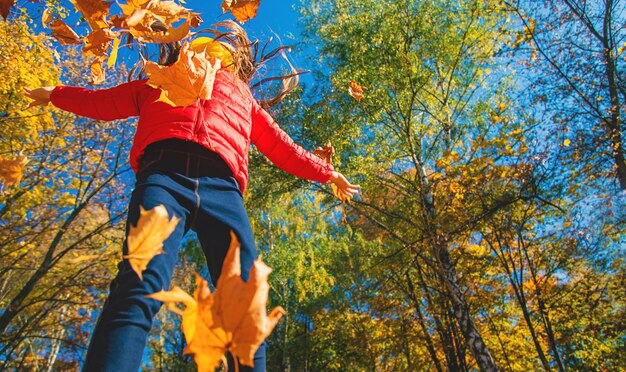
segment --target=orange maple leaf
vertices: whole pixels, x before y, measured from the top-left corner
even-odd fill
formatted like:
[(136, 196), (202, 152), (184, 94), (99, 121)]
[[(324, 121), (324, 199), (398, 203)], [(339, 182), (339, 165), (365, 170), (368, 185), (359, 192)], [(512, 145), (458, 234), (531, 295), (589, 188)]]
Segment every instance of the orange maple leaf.
[(233, 15), (237, 21), (243, 23), (250, 19), (254, 18), (257, 14), (257, 11), (260, 4), (260, 0), (224, 0), (221, 7), (224, 13), (230, 10)]
[(159, 100), (167, 103), (173, 106), (188, 106), (193, 104), (199, 99), (210, 99), (212, 93), (215, 76), (221, 65), (220, 60), (215, 58), (207, 58), (205, 52), (196, 52), (189, 50), (189, 43), (185, 43), (181, 49), (177, 62), (169, 66), (161, 66), (153, 62), (147, 62), (145, 70), (149, 78), (147, 83), (151, 86), (163, 90)]
[(91, 32), (85, 39), (85, 45), (82, 50), (85, 56), (98, 57), (104, 57), (108, 50), (111, 45), (111, 41), (115, 39), (117, 33), (112, 31), (108, 28), (101, 28)]
[(359, 101), (363, 98), (363, 91), (364, 87), (360, 86), (356, 81), (353, 80), (349, 82), (349, 84), (348, 89), (351, 96)]
[(127, 239), (128, 253), (124, 258), (129, 260), (132, 269), (136, 272), (140, 279), (142, 279), (142, 272), (146, 269), (149, 262), (155, 255), (165, 253), (162, 249), (163, 243), (174, 230), (180, 219), (175, 216), (169, 219), (167, 211), (163, 205), (159, 205), (147, 211), (140, 206), (140, 217), (136, 226), (131, 226)]
[[(168, 43), (182, 40), (188, 36), (191, 27), (197, 27), (202, 21), (198, 14), (190, 12), (188, 9), (172, 1), (142, 0), (132, 0), (125, 4), (120, 4), (124, 15), (123, 18), (112, 18), (112, 22), (117, 25), (126, 26), (131, 34), (138, 40), (156, 43)], [(172, 25), (181, 19), (186, 19), (183, 23), (176, 27)]]
[(0, 156), (0, 180), (2, 180), (5, 186), (9, 186), (14, 184), (19, 185), (22, 178), (25, 166), (28, 162), (27, 157), (23, 155), (19, 155), (11, 159), (7, 159)]
[[(266, 309), (269, 286), (267, 282), (271, 269), (258, 259), (253, 264), (248, 282), (241, 280), (240, 246), (235, 234), (231, 232), (231, 244), (223, 264), (222, 271), (214, 293), (210, 292), (207, 281), (197, 275), (197, 285), (193, 301), (181, 294), (179, 287), (167, 292), (163, 291), (147, 296), (165, 302), (183, 302), (187, 308), (182, 312), (183, 320), (183, 330), (188, 345), (186, 352), (193, 353), (199, 371), (213, 371), (220, 363), (225, 352), (230, 351), (242, 365), (253, 366), (254, 354), (262, 342), (270, 333), (285, 312), (281, 307), (276, 307), (267, 314)], [(172, 310), (179, 313), (178, 309)]]
[(101, 0), (70, 0), (85, 19), (93, 31), (108, 27), (107, 18), (109, 14), (109, 10), (111, 3)]

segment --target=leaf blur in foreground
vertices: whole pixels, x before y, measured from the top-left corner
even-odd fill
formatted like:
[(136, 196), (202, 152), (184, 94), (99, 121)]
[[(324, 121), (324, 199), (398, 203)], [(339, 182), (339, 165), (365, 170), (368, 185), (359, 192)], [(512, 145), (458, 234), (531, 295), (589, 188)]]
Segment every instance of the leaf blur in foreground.
[(169, 219), (168, 212), (162, 204), (147, 211), (140, 206), (140, 217), (136, 226), (131, 226), (129, 234), (127, 238), (128, 250), (128, 255), (123, 257), (129, 260), (131, 266), (141, 280), (142, 278), (142, 273), (146, 268), (149, 262), (155, 255), (163, 253), (162, 247), (164, 240), (168, 238), (175, 228), (180, 219), (175, 216)]
[(186, 352), (193, 353), (199, 371), (212, 371), (218, 367), (225, 352), (230, 351), (242, 365), (253, 366), (254, 354), (262, 342), (270, 333), (285, 312), (282, 307), (276, 307), (267, 314), (266, 310), (269, 287), (267, 279), (272, 269), (257, 259), (253, 264), (248, 282), (244, 282), (241, 278), (240, 246), (235, 234), (231, 232), (231, 244), (223, 264), (222, 271), (214, 293), (210, 292), (207, 281), (197, 275), (197, 286), (193, 299), (176, 286), (169, 292), (163, 291), (147, 296), (170, 304), (170, 309), (180, 314), (177, 308), (172, 308), (172, 303), (181, 302), (185, 303), (185, 309), (182, 313), (183, 318), (182, 326), (188, 346)]
[[(312, 152), (316, 155), (328, 163), (332, 165), (332, 158), (335, 154), (335, 150), (330, 140), (322, 147), (318, 147)], [(343, 202), (350, 201), (352, 197), (346, 194), (340, 193), (339, 190), (335, 184), (331, 183), (331, 188), (334, 194), (337, 198)]]
[(5, 186), (9, 186), (14, 184), (19, 185), (23, 175), (25, 165), (28, 163), (27, 157), (23, 155), (20, 155), (12, 159), (8, 159), (0, 157), (0, 180), (2, 180)]
[(10, 12), (10, 8), (15, 4), (15, 0), (0, 0), (0, 15), (6, 20)]
[(217, 58), (207, 57), (204, 51), (199, 53), (189, 50), (189, 43), (185, 43), (181, 49), (179, 59), (173, 64), (169, 66), (161, 66), (153, 62), (147, 62), (145, 70), (149, 77), (148, 81), (148, 85), (162, 90), (159, 101), (165, 102), (173, 106), (188, 106), (193, 104), (199, 99), (210, 99), (212, 92), (215, 76), (221, 65), (221, 61)]
[(359, 85), (356, 81), (353, 80), (349, 82), (349, 94), (358, 101), (360, 101), (363, 97), (363, 87)]
[(222, 9), (225, 14), (229, 9), (237, 21), (243, 23), (252, 18), (256, 17), (258, 8), (260, 4), (260, 0), (224, 0), (222, 4)]

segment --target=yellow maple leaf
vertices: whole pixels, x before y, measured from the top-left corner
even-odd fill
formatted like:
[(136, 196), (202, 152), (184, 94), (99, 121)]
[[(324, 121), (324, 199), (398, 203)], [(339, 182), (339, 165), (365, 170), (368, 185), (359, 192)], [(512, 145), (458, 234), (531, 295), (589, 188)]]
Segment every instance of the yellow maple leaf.
[[(281, 307), (274, 308), (268, 315), (266, 310), (269, 287), (267, 279), (271, 271), (269, 267), (259, 260), (254, 261), (249, 280), (245, 283), (241, 278), (240, 246), (236, 236), (231, 231), (231, 243), (223, 264), (221, 275), (218, 280), (215, 292), (211, 293), (207, 282), (198, 275), (193, 301), (189, 295), (181, 294), (177, 287), (168, 292), (163, 291), (147, 296), (167, 303), (182, 302), (186, 305), (183, 314), (183, 331), (188, 345), (185, 352), (193, 354), (199, 371), (212, 371), (219, 366), (224, 354), (229, 350), (242, 365), (253, 366), (254, 354), (262, 342), (270, 333), (285, 312)], [(181, 313), (178, 309), (174, 308), (175, 312)]]
[(224, 13), (230, 10), (233, 15), (237, 21), (243, 23), (252, 18), (256, 17), (258, 8), (260, 4), (260, 0), (224, 0), (221, 6)]
[(221, 65), (220, 60), (215, 58), (207, 58), (205, 52), (196, 53), (189, 49), (189, 43), (185, 43), (181, 49), (178, 60), (173, 64), (169, 66), (161, 66), (153, 62), (146, 62), (146, 72), (149, 77), (148, 81), (148, 85), (162, 90), (159, 100), (167, 103), (173, 106), (188, 106), (193, 104), (200, 99), (210, 99), (211, 97), (215, 76)]
[(569, 147), (571, 143), (571, 140), (570, 139), (566, 139), (563, 141), (563, 145), (566, 147)]
[(175, 229), (180, 219), (175, 216), (169, 219), (167, 211), (163, 205), (159, 205), (147, 211), (140, 206), (140, 217), (136, 226), (131, 226), (127, 239), (128, 253), (124, 258), (129, 260), (131, 267), (142, 280), (142, 273), (146, 268), (149, 262), (155, 255), (165, 253), (162, 249), (163, 243)]
[(2, 180), (5, 186), (9, 186), (14, 184), (19, 185), (22, 178), (25, 166), (28, 162), (27, 157), (23, 155), (19, 155), (11, 159), (0, 157), (0, 180)]

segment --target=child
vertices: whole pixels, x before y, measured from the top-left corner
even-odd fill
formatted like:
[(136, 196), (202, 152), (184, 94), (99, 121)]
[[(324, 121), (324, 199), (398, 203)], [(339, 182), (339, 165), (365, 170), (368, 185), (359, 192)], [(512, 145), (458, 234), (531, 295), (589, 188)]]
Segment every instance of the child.
[[(241, 245), (242, 279), (247, 280), (256, 252), (252, 231), (242, 198), (248, 179), (248, 149), (252, 143), (277, 166), (299, 177), (324, 183), (329, 181), (335, 184), (342, 196), (351, 196), (358, 192), (359, 186), (351, 184), (329, 164), (295, 144), (253, 97), (248, 87), (254, 70), (250, 63), (250, 44), (241, 28), (230, 24), (226, 39), (236, 46), (223, 44), (232, 54), (232, 62), (217, 72), (211, 99), (198, 101), (188, 107), (174, 107), (158, 100), (161, 91), (147, 85), (145, 80), (137, 80), (105, 90), (90, 90), (78, 87), (44, 87), (26, 91), (26, 96), (34, 100), (36, 105), (44, 105), (50, 102), (61, 109), (98, 120), (112, 120), (140, 116), (130, 155), (131, 166), (136, 173), (136, 183), (130, 200), (126, 231), (138, 222), (140, 205), (147, 210), (163, 204), (170, 215), (180, 218), (177, 227), (164, 243), (163, 250), (167, 253), (153, 257), (140, 280), (125, 259), (118, 264), (119, 272), (110, 287), (110, 292), (92, 336), (84, 367), (84, 371), (138, 371), (153, 318), (162, 303), (144, 296), (169, 287), (180, 241), (189, 229), (195, 230), (206, 258), (211, 279), (216, 284), (230, 241), (229, 231), (235, 231)], [(241, 371), (265, 371), (265, 343), (255, 353), (254, 369), (241, 366)], [(129, 252), (125, 242), (123, 249), (124, 256)]]

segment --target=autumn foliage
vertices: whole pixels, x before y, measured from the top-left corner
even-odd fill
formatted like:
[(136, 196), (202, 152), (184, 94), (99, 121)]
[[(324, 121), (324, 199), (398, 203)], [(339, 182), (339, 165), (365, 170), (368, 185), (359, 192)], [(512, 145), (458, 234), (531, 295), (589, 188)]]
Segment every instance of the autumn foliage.
[[(268, 367), (278, 370), (352, 371), (491, 370), (620, 371), (625, 364), (625, 279), (624, 120), (625, 22), (622, 2), (522, 1), (320, 0), (301, 5), (302, 44), (315, 51), (311, 59), (312, 80), (272, 112), (283, 129), (337, 167), (367, 189), (363, 198), (340, 204), (324, 185), (306, 183), (277, 171), (251, 147), (251, 184), (244, 196), (259, 249), (268, 267), (258, 261), (248, 283), (239, 279), (235, 239), (216, 289), (195, 273), (206, 274), (205, 256), (194, 242), (184, 242), (171, 289), (152, 294), (171, 310), (158, 313), (145, 360), (146, 369), (185, 370), (196, 360), (201, 369), (213, 370), (227, 350), (244, 366), (263, 336), (269, 341)], [(120, 256), (124, 228), (120, 223), (129, 188), (125, 181), (130, 172), (125, 161), (133, 122), (102, 123), (69, 116), (51, 106), (29, 108), (20, 88), (58, 84), (60, 74), (66, 84), (119, 80), (128, 34), (142, 47), (180, 38), (186, 49), (176, 63), (166, 68), (147, 63), (152, 85), (163, 89), (162, 100), (176, 106), (208, 98), (213, 69), (228, 68), (228, 52), (193, 47), (201, 16), (182, 2), (126, 1), (119, 7), (103, 2), (45, 4), (0, 0), (0, 32), (0, 152), (0, 370), (77, 370), (89, 335)], [(128, 255), (139, 276), (176, 220), (162, 211), (153, 210), (156, 230), (141, 222), (132, 229), (137, 248), (154, 237), (157, 242)], [(223, 1), (222, 9), (243, 22), (257, 11), (257, 1)], [(35, 33), (43, 22), (55, 41)], [(75, 10), (85, 17), (77, 24), (65, 15)], [(223, 296), (236, 288), (242, 299)], [(28, 13), (36, 27), (19, 21)], [(192, 71), (193, 79), (181, 78), (182, 71)], [(266, 311), (267, 304), (280, 304), (281, 308)]]

